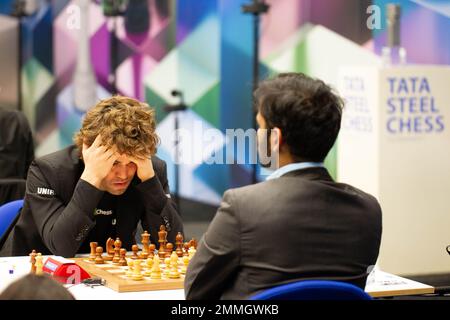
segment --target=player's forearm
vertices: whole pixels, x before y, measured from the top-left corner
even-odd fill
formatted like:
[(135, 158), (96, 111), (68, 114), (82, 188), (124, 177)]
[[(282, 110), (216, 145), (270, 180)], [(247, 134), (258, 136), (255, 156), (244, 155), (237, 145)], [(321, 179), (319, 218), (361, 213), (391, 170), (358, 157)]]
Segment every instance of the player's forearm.
[(90, 184), (94, 187), (98, 189), (100, 189), (100, 187), (102, 179), (95, 174), (87, 170), (84, 170), (80, 178), (82, 180), (89, 183)]
[(147, 212), (151, 212), (154, 214), (159, 215), (161, 214), (169, 199), (170, 194), (166, 195), (157, 175), (137, 185), (136, 188), (139, 192)]

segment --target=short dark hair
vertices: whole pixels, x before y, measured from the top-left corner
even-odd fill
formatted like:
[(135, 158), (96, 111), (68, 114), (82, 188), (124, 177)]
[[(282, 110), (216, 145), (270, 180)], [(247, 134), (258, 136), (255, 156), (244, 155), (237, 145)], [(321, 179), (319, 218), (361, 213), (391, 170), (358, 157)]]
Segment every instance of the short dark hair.
[(36, 275), (31, 273), (10, 284), (0, 295), (0, 300), (76, 300), (67, 289), (47, 275)]
[(254, 93), (256, 107), (266, 122), (268, 130), (276, 127), (280, 128), (284, 139), (288, 146), (291, 154), (296, 158), (306, 161), (323, 161), (335, 142), (340, 129), (341, 118), (343, 106), (343, 100), (327, 85), (323, 81), (309, 77), (301, 73), (282, 73), (273, 78), (261, 82)]

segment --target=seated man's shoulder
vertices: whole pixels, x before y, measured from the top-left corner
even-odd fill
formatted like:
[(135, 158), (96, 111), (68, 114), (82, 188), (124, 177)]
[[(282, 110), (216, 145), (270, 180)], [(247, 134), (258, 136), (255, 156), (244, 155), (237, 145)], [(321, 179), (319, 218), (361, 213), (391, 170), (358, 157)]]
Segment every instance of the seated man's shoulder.
[(377, 199), (372, 195), (358, 188), (348, 184), (342, 183), (336, 183), (342, 190), (348, 194), (353, 195), (354, 197), (359, 199), (374, 206), (379, 208), (381, 206), (380, 205)]
[(278, 185), (272, 180), (264, 181), (254, 184), (244, 186), (230, 189), (226, 190), (223, 197), (231, 198), (236, 200), (243, 199), (246, 201), (251, 200), (253, 198), (257, 199), (263, 197), (268, 194), (273, 193), (274, 190), (278, 188)]
[(54, 169), (67, 167), (72, 169), (75, 164), (79, 163), (79, 151), (75, 146), (71, 145), (71, 146), (65, 148), (49, 154), (37, 158), (33, 161), (33, 165), (37, 165), (41, 168), (45, 168)]
[(154, 168), (162, 168), (166, 163), (165, 161), (158, 157), (158, 156), (155, 155), (151, 157), (151, 160)]

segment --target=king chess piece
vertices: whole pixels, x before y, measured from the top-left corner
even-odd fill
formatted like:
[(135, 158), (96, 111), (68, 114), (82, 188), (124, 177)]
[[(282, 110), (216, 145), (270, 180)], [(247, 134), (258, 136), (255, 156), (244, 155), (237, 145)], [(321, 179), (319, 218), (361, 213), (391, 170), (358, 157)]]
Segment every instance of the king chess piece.
[(36, 273), (36, 254), (37, 256), (36, 250), (32, 250), (32, 252), (30, 254), (30, 259), (31, 267), (30, 272), (34, 274)]
[(90, 242), (90, 248), (91, 252), (90, 250), (89, 260), (93, 262), (95, 261), (96, 255), (96, 249), (98, 245), (98, 243), (96, 242)]
[(122, 243), (122, 241), (118, 238), (116, 238), (116, 241), (114, 243), (114, 256), (112, 260), (113, 263), (118, 264), (120, 260), (120, 251)]
[(179, 232), (178, 231), (176, 238), (175, 245), (176, 243), (176, 252), (179, 258), (183, 256), (183, 235)]
[(166, 229), (164, 225), (162, 225), (160, 226), (160, 230), (158, 233), (158, 241), (159, 245), (158, 254), (161, 260), (165, 258), (166, 249), (167, 237), (167, 233)]

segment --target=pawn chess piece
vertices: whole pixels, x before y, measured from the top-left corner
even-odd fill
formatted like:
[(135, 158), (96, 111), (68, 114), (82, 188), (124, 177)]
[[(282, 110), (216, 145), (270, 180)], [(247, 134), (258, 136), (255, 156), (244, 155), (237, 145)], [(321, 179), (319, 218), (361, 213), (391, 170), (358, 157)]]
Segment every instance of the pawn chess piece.
[(34, 274), (36, 273), (36, 254), (37, 256), (36, 250), (32, 250), (32, 252), (30, 254), (30, 259), (31, 267), (30, 272)]
[(170, 264), (171, 262), (170, 257), (166, 257), (164, 260), (164, 272), (163, 272), (165, 277), (168, 278), (170, 273)]
[(181, 277), (179, 270), (178, 272), (178, 267), (176, 265), (172, 265), (170, 269), (170, 271), (168, 277), (168, 278), (173, 279), (177, 279)]
[(153, 258), (155, 254), (155, 250), (156, 248), (155, 244), (150, 244), (149, 247), (149, 253), (148, 258), (154, 259)]
[(147, 268), (145, 274), (145, 276), (151, 276), (151, 270), (153, 266), (153, 256), (152, 258), (148, 257), (146, 261)]
[(102, 256), (103, 252), (103, 248), (101, 246), (97, 246), (96, 251), (96, 257), (94, 261), (95, 264), (104, 264), (104, 260)]
[(131, 259), (135, 260), (139, 258), (138, 255), (139, 247), (136, 245), (132, 245), (132, 250), (133, 254), (131, 258)]
[(115, 252), (114, 249), (114, 239), (112, 238), (108, 238), (106, 242), (106, 246), (105, 247), (106, 251), (106, 255), (102, 258), (106, 261), (112, 261), (114, 257)]
[(127, 252), (126, 249), (122, 248), (120, 250), (120, 258), (118, 262), (118, 265), (121, 266), (127, 266), (126, 253)]
[(176, 243), (176, 252), (179, 257), (182, 257), (183, 255), (183, 236), (180, 231), (179, 233), (178, 231), (176, 238), (175, 245)]
[(189, 257), (187, 256), (183, 256), (182, 260), (183, 262), (183, 266), (181, 268), (181, 272), (182, 274), (186, 274), (187, 268), (190, 261), (189, 262)]
[(126, 272), (126, 277), (127, 277), (131, 278), (133, 274), (133, 269), (134, 261), (136, 260), (130, 259), (128, 261), (127, 259), (128, 268)]
[(150, 278), (153, 279), (161, 279), (161, 275), (160, 260), (158, 255), (154, 255), (153, 265), (151, 271)]
[(118, 264), (118, 263), (120, 259), (120, 250), (122, 243), (119, 238), (117, 238), (114, 243), (114, 256), (112, 260), (113, 263)]
[(35, 257), (36, 261), (35, 263), (36, 269), (36, 275), (42, 275), (43, 273), (43, 258), (41, 253), (37, 253), (36, 258)]
[(173, 244), (171, 243), (167, 243), (166, 248), (165, 258), (166, 257), (170, 257), (173, 251)]
[(136, 281), (143, 280), (142, 269), (141, 260), (138, 260), (138, 259), (134, 261), (133, 266), (133, 274), (131, 278)]
[(94, 262), (96, 257), (96, 249), (98, 245), (98, 243), (96, 242), (90, 242), (90, 249), (91, 249), (89, 257), (89, 261), (90, 261)]
[(189, 242), (185, 242), (183, 245), (184, 250), (183, 255), (184, 256), (188, 256), (189, 244)]

